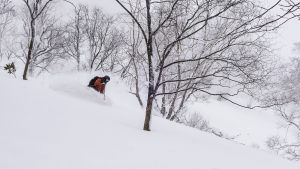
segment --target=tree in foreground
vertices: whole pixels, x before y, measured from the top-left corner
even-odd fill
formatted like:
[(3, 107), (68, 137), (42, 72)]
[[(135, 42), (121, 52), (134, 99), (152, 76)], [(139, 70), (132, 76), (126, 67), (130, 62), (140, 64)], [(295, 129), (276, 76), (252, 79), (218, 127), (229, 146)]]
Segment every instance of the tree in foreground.
[[(134, 3), (134, 1), (125, 1), (115, 0), (136, 23), (142, 35), (144, 49), (146, 53), (148, 91), (144, 126), (144, 130), (150, 131), (150, 123), (153, 104), (155, 98), (160, 97), (166, 98), (165, 96), (172, 95), (176, 99), (186, 97), (190, 94), (199, 93), (215, 96), (246, 108), (263, 107), (265, 106), (255, 106), (251, 107), (243, 105), (232, 99), (232, 97), (242, 94), (253, 95), (253, 90), (261, 87), (265, 84), (271, 71), (268, 66), (271, 62), (268, 51), (269, 47), (267, 41), (268, 35), (290, 19), (296, 17), (292, 14), (296, 9), (299, 4), (292, 1), (286, 1), (280, 0), (269, 7), (262, 7), (257, 1), (233, 0), (220, 1), (218, 0), (196, 1), (177, 0), (165, 1), (161, 0), (157, 1), (146, 0), (139, 3)], [(279, 7), (284, 8), (284, 12), (274, 16), (270, 14)], [(173, 108), (172, 101), (168, 115), (175, 117)], [(138, 8), (137, 13), (129, 9), (133, 8)], [(133, 6), (136, 4), (141, 4), (138, 6)]]

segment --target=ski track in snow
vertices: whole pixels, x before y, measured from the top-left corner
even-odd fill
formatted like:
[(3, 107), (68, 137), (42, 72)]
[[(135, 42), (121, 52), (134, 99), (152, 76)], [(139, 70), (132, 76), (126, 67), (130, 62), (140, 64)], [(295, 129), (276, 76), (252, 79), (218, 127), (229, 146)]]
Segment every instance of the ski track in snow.
[(59, 84), (51, 85), (51, 89), (52, 89), (58, 92), (61, 92), (72, 97), (75, 97), (81, 99), (81, 100), (96, 103), (106, 105), (112, 105), (110, 98), (106, 96), (104, 99), (104, 95), (97, 92), (93, 89), (86, 86), (78, 86), (78, 84), (74, 84), (74, 83), (69, 84), (65, 83), (66, 84), (61, 83), (63, 84)]

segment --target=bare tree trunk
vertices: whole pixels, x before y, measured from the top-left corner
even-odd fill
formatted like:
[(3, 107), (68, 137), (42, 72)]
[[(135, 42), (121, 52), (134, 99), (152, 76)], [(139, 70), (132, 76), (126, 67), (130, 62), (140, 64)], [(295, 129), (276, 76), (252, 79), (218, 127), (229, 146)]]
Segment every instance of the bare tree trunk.
[[(166, 114), (166, 95), (163, 95), (162, 98), (161, 113), (164, 117)], [(166, 84), (163, 84), (162, 88), (162, 92), (165, 93), (166, 91)], [(165, 81), (165, 77), (166, 76), (162, 75), (162, 81)]]
[[(180, 86), (181, 82), (179, 81), (178, 81), (176, 89), (176, 93), (175, 93), (170, 107), (169, 110), (167, 118), (168, 119), (170, 120), (174, 112), (175, 108), (175, 104), (177, 100), (180, 88)], [(178, 64), (178, 80), (181, 80), (181, 71), (180, 64)]]
[(138, 95), (138, 92), (136, 96), (138, 100), (141, 107), (143, 107), (143, 103), (139, 94)]
[(80, 71), (80, 58), (78, 56), (77, 65), (77, 70)]
[(78, 13), (76, 24), (76, 32), (77, 36), (76, 37), (76, 54), (77, 66), (77, 70), (80, 71), (80, 51), (79, 47), (80, 41), (80, 36), (79, 38), (80, 34), (79, 22), (80, 22), (79, 14)]
[(27, 74), (29, 66), (31, 59), (31, 58), (33, 47), (34, 42), (35, 38), (35, 22), (33, 19), (31, 22), (31, 37), (30, 44), (29, 44), (27, 57), (24, 70), (23, 75), (23, 80), (27, 80)]
[(144, 124), (144, 130), (149, 131), (150, 131), (150, 124), (152, 109), (153, 102), (155, 93), (154, 88), (154, 76), (152, 64), (152, 46), (150, 45), (147, 46), (149, 47), (147, 51), (148, 55), (149, 67), (149, 78), (148, 95), (147, 99), (146, 114)]
[(146, 109), (146, 112), (144, 124), (144, 130), (146, 131), (150, 131), (150, 123), (152, 111), (152, 107), (154, 98), (152, 92), (151, 93), (150, 89), (149, 87), (148, 97)]
[(152, 109), (153, 102), (155, 93), (154, 88), (154, 76), (152, 59), (153, 53), (153, 49), (152, 38), (153, 40), (152, 34), (151, 23), (150, 4), (150, 0), (146, 0), (147, 16), (148, 35), (147, 47), (148, 63), (149, 84), (148, 89), (148, 96), (147, 101), (146, 114), (144, 124), (144, 130), (149, 131), (150, 131), (150, 124)]
[[(140, 94), (139, 89), (139, 76), (138, 72), (139, 74), (138, 70), (135, 60), (135, 54), (133, 58), (133, 63), (136, 76), (135, 79), (135, 86), (136, 90), (135, 95), (137, 98), (141, 107), (143, 107), (143, 103), (142, 101), (139, 92)], [(134, 51), (133, 51), (134, 53), (136, 52)]]

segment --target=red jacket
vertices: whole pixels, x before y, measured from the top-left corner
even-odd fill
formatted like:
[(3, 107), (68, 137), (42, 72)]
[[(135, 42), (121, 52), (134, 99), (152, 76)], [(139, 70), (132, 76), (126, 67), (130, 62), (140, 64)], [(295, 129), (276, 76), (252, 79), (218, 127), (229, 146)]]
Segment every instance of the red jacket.
[(103, 80), (100, 78), (99, 78), (95, 81), (94, 85), (96, 90), (100, 92), (100, 93), (104, 93), (105, 87), (105, 83), (101, 81)]

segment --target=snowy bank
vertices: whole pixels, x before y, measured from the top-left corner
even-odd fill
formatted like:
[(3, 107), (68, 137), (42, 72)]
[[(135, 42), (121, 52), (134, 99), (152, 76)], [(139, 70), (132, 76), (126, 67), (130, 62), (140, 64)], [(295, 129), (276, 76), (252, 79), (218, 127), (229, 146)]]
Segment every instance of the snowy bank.
[(210, 134), (156, 117), (152, 118), (152, 132), (146, 132), (142, 130), (144, 110), (140, 109), (135, 97), (128, 93), (128, 88), (119, 80), (114, 77), (108, 86), (106, 100), (92, 90), (86, 87), (87, 82), (93, 75), (82, 73), (54, 75), (46, 78), (23, 81), (0, 73), (0, 169), (82, 169), (87, 168), (96, 169), (300, 169), (300, 164), (288, 161), (277, 156), (216, 137)]

